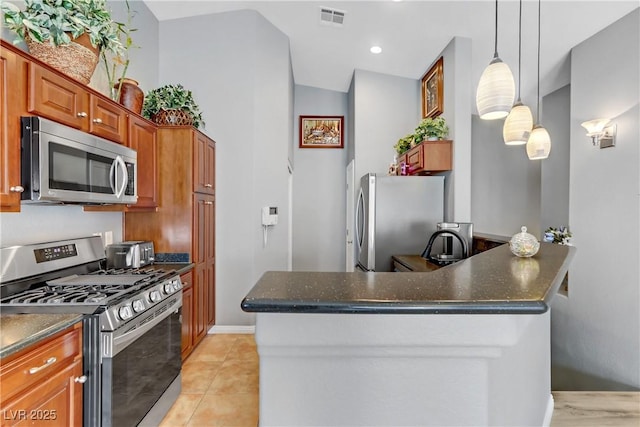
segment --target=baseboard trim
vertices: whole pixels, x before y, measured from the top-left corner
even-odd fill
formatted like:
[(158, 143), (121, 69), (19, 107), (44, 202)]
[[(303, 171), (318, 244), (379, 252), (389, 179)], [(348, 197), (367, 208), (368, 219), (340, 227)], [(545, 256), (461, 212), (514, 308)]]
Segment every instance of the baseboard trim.
[(552, 417), (554, 409), (554, 399), (552, 394), (550, 394), (545, 414), (542, 426), (545, 427), (549, 427), (551, 424)]
[(209, 331), (208, 329), (208, 334), (255, 334), (255, 325), (244, 326), (240, 325), (214, 325)]

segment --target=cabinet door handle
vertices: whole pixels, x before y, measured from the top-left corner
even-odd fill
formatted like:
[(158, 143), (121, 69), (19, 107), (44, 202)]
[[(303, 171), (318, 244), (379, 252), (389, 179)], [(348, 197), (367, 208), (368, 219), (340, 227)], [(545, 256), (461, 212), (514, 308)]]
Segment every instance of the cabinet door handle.
[(213, 205), (213, 202), (209, 201), (205, 201), (204, 204), (207, 205)]
[(10, 191), (13, 192), (20, 193), (24, 192), (24, 187), (23, 187), (19, 185), (18, 186), (14, 186), (10, 187)]
[(88, 116), (89, 115), (85, 112), (78, 112), (77, 115), (77, 117), (84, 118)]
[(204, 187), (208, 188), (212, 188), (214, 186), (211, 184), (205, 184)]
[(98, 118), (91, 120), (94, 122), (92, 123), (100, 124), (102, 123), (102, 119)]
[(87, 376), (85, 375), (81, 375), (83, 376), (77, 377), (74, 380), (74, 382), (84, 384), (87, 380)]
[(29, 369), (29, 374), (34, 374), (47, 367), (51, 365), (57, 361), (57, 357), (49, 357), (44, 364), (38, 367), (34, 367)]

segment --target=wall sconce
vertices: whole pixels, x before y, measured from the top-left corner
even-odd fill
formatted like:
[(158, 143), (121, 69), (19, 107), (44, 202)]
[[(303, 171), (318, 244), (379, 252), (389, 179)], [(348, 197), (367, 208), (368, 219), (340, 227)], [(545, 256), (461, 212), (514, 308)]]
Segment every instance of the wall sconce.
[(604, 118), (602, 119), (596, 119), (584, 122), (581, 124), (587, 131), (587, 136), (591, 137), (594, 146), (598, 145), (601, 149), (615, 146), (615, 139), (617, 127), (615, 124), (611, 124), (609, 119)]

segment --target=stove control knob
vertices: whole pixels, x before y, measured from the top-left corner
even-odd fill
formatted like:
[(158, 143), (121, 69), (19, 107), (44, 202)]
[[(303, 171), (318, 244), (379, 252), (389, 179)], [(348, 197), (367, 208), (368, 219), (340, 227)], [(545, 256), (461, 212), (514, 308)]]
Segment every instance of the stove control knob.
[(133, 314), (130, 307), (128, 306), (123, 306), (119, 308), (118, 312), (119, 316), (122, 320), (126, 320), (134, 316), (133, 315)]
[(150, 292), (149, 297), (150, 301), (153, 303), (159, 302), (162, 298), (160, 291), (156, 290)]
[(142, 312), (145, 308), (143, 301), (140, 299), (138, 299), (133, 301), (132, 306), (134, 312), (138, 313)]
[(166, 283), (164, 286), (164, 293), (168, 295), (172, 293), (176, 290), (173, 284), (174, 283)]
[(182, 288), (181, 283), (182, 282), (178, 279), (176, 279), (173, 281), (176, 291), (181, 289)]

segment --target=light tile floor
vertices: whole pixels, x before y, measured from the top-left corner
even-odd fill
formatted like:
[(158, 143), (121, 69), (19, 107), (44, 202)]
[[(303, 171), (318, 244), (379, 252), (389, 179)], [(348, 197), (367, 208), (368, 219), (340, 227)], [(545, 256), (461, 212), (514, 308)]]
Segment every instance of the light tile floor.
[(160, 427), (175, 427), (179, 426), (202, 427), (216, 426), (233, 427), (256, 427), (258, 423), (258, 375), (259, 368), (257, 351), (253, 335), (208, 335), (193, 352), (185, 362), (182, 371), (182, 392), (162, 423)]
[[(258, 423), (258, 411), (259, 369), (258, 356), (253, 335), (208, 335), (194, 351), (184, 364), (182, 372), (182, 392), (170, 411), (162, 422), (161, 427), (175, 427), (179, 426), (202, 427), (216, 426), (233, 427), (256, 427)], [(600, 427), (605, 426), (628, 427), (640, 427), (640, 392), (563, 392), (554, 392), (555, 407), (551, 427)]]

